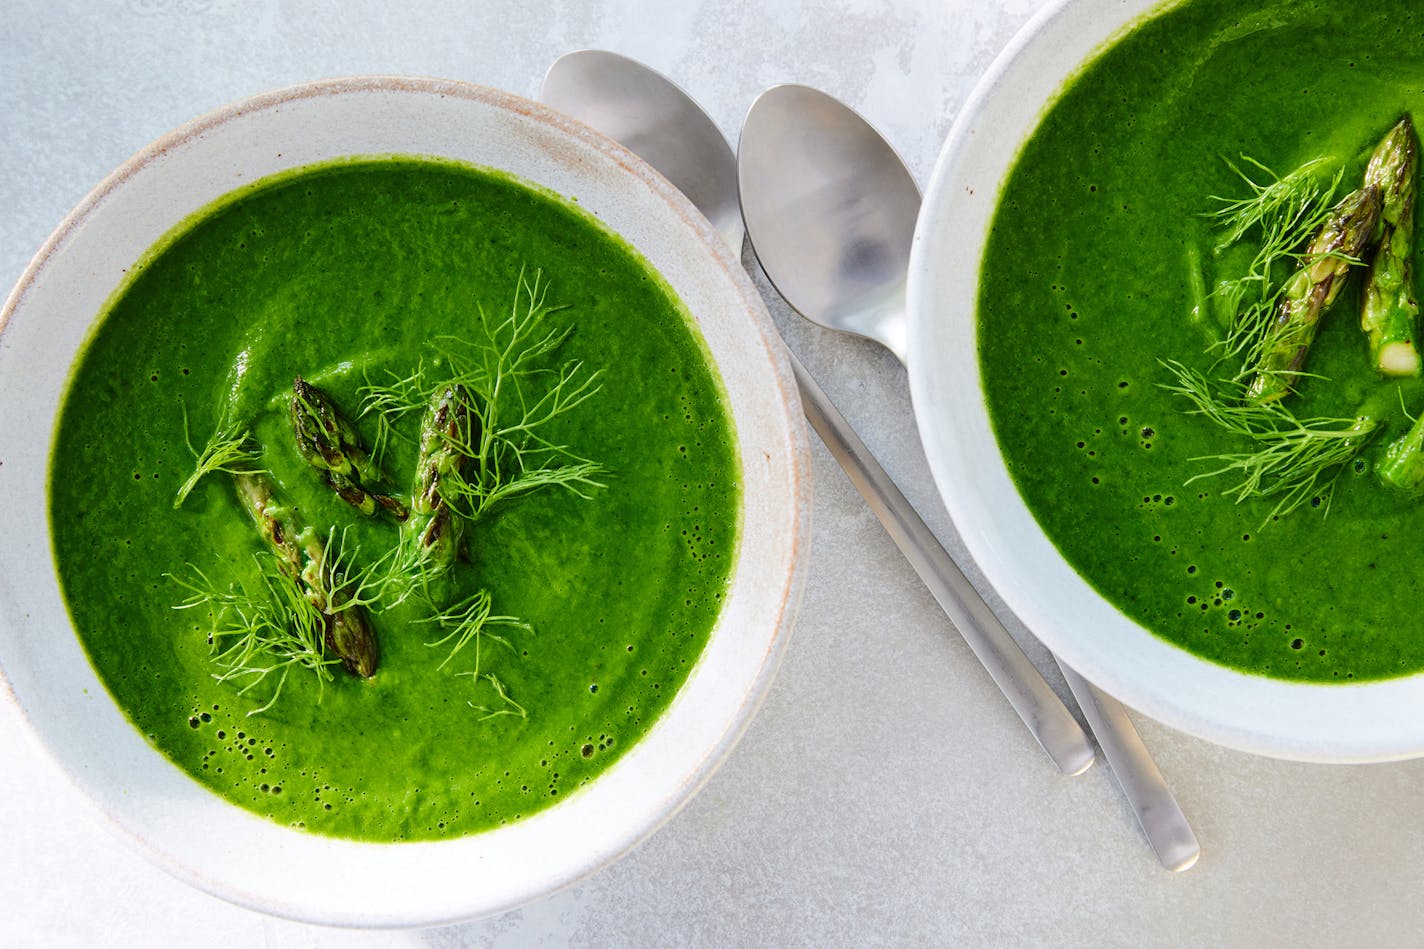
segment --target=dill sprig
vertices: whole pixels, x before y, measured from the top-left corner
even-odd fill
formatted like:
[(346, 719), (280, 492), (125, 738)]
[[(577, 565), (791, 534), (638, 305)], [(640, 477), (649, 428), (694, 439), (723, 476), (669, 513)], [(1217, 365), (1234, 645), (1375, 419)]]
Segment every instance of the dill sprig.
[(1271, 263), (1295, 251), (1315, 232), (1328, 214), (1330, 205), (1343, 176), (1343, 169), (1337, 171), (1329, 185), (1320, 184), (1319, 171), (1329, 162), (1322, 157), (1307, 162), (1283, 177), (1277, 175), (1267, 166), (1246, 155), (1241, 160), (1265, 177), (1260, 182), (1229, 159), (1224, 162), (1246, 184), (1250, 194), (1243, 198), (1234, 199), (1214, 195), (1209, 198), (1219, 205), (1209, 216), (1225, 230), (1215, 249), (1219, 255), (1253, 234), (1260, 238), (1261, 244), (1251, 268), (1252, 272), (1261, 272)]
[(1191, 477), (1187, 484), (1205, 478), (1233, 475), (1239, 479), (1223, 493), (1239, 502), (1254, 498), (1280, 498), (1267, 517), (1267, 521), (1287, 515), (1306, 502), (1317, 503), (1328, 512), (1336, 478), (1367, 443), (1380, 422), (1367, 408), (1353, 417), (1314, 417), (1301, 419), (1279, 403), (1252, 404), (1243, 400), (1245, 387), (1234, 380), (1218, 380), (1215, 384), (1204, 375), (1173, 360), (1161, 363), (1172, 373), (1176, 383), (1161, 387), (1183, 397), (1193, 406), (1188, 413), (1202, 415), (1226, 432), (1250, 441), (1252, 448), (1247, 451), (1195, 457), (1193, 461), (1217, 462), (1218, 467)]
[(275, 676), (275, 684), (264, 703), (247, 713), (248, 717), (266, 712), (277, 702), (291, 670), (300, 668), (315, 674), (319, 685), (332, 679), (330, 667), (341, 660), (324, 655), (323, 639), (327, 621), (325, 615), (307, 598), (298, 581), (269, 558), (258, 558), (260, 581), (255, 587), (239, 582), (223, 587), (213, 582), (200, 568), (190, 564), (191, 578), (167, 575), (189, 595), (173, 609), (207, 609), (212, 620), (208, 636), (213, 661), (221, 670), (213, 675), (218, 682), (242, 682), (239, 694), (245, 694)]
[(432, 369), (423, 362), (411, 375), (368, 384), (363, 391), (363, 413), (384, 417), (391, 431), (418, 408), (422, 410), (416, 475), (411, 500), (411, 514), (382, 584), (393, 602), (404, 602), (416, 590), (428, 596), (432, 583), (448, 571), (462, 551), (464, 527), (486, 515), (494, 506), (543, 488), (559, 487), (585, 498), (601, 486), (605, 469), (548, 435), (551, 424), (588, 401), (601, 389), (598, 375), (576, 359), (560, 363), (554, 355), (569, 337), (573, 328), (550, 319), (559, 309), (548, 302), (548, 286), (540, 273), (521, 272), (510, 307), (496, 314), (478, 306), (468, 334), (463, 338), (441, 337), (432, 342), (441, 349)]
[(325, 606), (326, 612), (333, 614), (348, 610), (370, 608), (376, 605), (381, 598), (387, 561), (397, 555), (394, 549), (367, 565), (361, 567), (357, 562), (360, 548), (348, 549), (348, 528), (337, 530), (333, 525), (328, 532), (325, 545), (304, 545), (319, 555), (309, 561), (301, 577)]
[(264, 470), (257, 464), (261, 451), (252, 440), (248, 429), (227, 417), (225, 409), (202, 451), (193, 448), (186, 405), (181, 404), (185, 442), (196, 460), (195, 469), (175, 495), (174, 508), (179, 508), (201, 479), (210, 473), (221, 472), (232, 474), (255, 474)]
[(590, 490), (606, 486), (599, 478), (604, 470), (601, 465), (575, 455), (567, 446), (552, 443), (538, 434), (538, 428), (582, 402), (593, 392), (589, 376), (575, 383), (582, 365), (577, 362), (561, 370), (558, 380), (541, 401), (523, 408), (511, 424), (502, 425), (501, 410), (493, 399), (472, 398), (469, 408), (480, 424), (447, 439), (447, 446), (475, 463), (453, 471), (442, 485), (442, 495), (455, 511), (470, 520), (476, 520), (497, 504), (544, 487), (561, 487), (587, 499)]
[(434, 584), (440, 572), (431, 567), (429, 553), (421, 542), (418, 534), (407, 530), (401, 530), (396, 545), (382, 561), (382, 569), (372, 577), (370, 588), (381, 611), (388, 611), (402, 605), (417, 595), (427, 603), (435, 602)]
[(399, 422), (405, 417), (421, 410), (428, 400), (430, 390), (427, 384), (425, 364), (422, 359), (413, 372), (403, 377), (387, 369), (385, 382), (373, 382), (367, 374), (364, 386), (357, 388), (361, 402), (358, 417), (374, 416), (377, 433), (372, 444), (371, 456), (375, 464), (381, 465), (391, 438), (407, 438), (398, 428)]
[(276, 684), (263, 704), (248, 715), (264, 713), (277, 701), (292, 669), (314, 672), (320, 684), (332, 679), (329, 666), (347, 661), (341, 638), (365, 623), (364, 610), (374, 602), (380, 561), (362, 568), (356, 565), (358, 551), (347, 544), (347, 531), (332, 529), (323, 545), (309, 529), (293, 542), (292, 552), (301, 565), (278, 550), (254, 555), (260, 582), (248, 585), (239, 578), (222, 587), (200, 568), (190, 564), (191, 577), (167, 576), (188, 594), (173, 609), (207, 608), (212, 623), (207, 636), (218, 682), (241, 682), (240, 696), (275, 676)]
[(1328, 161), (1317, 157), (1281, 178), (1257, 160), (1242, 156), (1242, 161), (1259, 172), (1260, 180), (1227, 159), (1227, 165), (1245, 183), (1250, 194), (1240, 199), (1211, 196), (1219, 206), (1207, 215), (1224, 233), (1214, 249), (1217, 257), (1249, 238), (1257, 242), (1256, 252), (1242, 275), (1218, 281), (1211, 295), (1226, 316), (1227, 334), (1216, 347), (1218, 362), (1238, 361), (1240, 368), (1232, 377), (1237, 380), (1247, 378), (1262, 361), (1287, 285), (1278, 265), (1300, 266), (1308, 240), (1329, 220), (1344, 169), (1338, 170), (1328, 184), (1320, 182), (1319, 173)]
[(549, 368), (546, 357), (562, 346), (572, 328), (549, 325), (548, 317), (559, 309), (547, 303), (547, 286), (537, 271), (532, 280), (520, 275), (513, 304), (503, 317), (492, 316), (479, 306), (472, 340), (444, 339), (451, 349), (450, 362), (458, 385), (469, 394), (469, 413), (479, 422), (446, 439), (450, 448), (472, 460), (441, 486), (442, 494), (454, 510), (473, 521), (500, 502), (545, 487), (561, 487), (587, 498), (589, 489), (601, 488), (603, 467), (546, 438), (542, 432), (550, 423), (586, 402), (601, 389), (600, 372), (589, 372), (580, 360)]
[(530, 634), (534, 631), (530, 624), (513, 616), (492, 614), (492, 595), (482, 590), (460, 603), (418, 622), (437, 624), (446, 634), (425, 644), (430, 647), (450, 646), (449, 653), (437, 668), (443, 669), (468, 645), (473, 644), (473, 668), (456, 674), (471, 677), (477, 685), (482, 678), (491, 684), (503, 705), (493, 708), (469, 702), (471, 707), (483, 713), (481, 721), (504, 715), (514, 715), (527, 719), (527, 710), (510, 697), (502, 681), (494, 674), (483, 669), (483, 645), (486, 640), (503, 647), (512, 653), (518, 653), (510, 639), (493, 629), (515, 630)]
[[(1286, 515), (1308, 502), (1328, 510), (1336, 481), (1345, 464), (1356, 457), (1380, 424), (1368, 407), (1352, 418), (1300, 417), (1277, 400), (1304, 376), (1297, 359), (1283, 360), (1301, 354), (1314, 330), (1314, 318), (1296, 318), (1301, 298), (1315, 304), (1311, 280), (1332, 281), (1344, 267), (1329, 261), (1354, 262), (1332, 238), (1356, 220), (1344, 210), (1362, 196), (1358, 191), (1337, 204), (1334, 199), (1343, 171), (1324, 181), (1325, 158), (1313, 160), (1282, 177), (1256, 160), (1243, 157), (1243, 166), (1226, 162), (1247, 187), (1247, 196), (1235, 200), (1213, 195), (1217, 206), (1208, 216), (1222, 234), (1214, 250), (1217, 258), (1241, 246), (1252, 256), (1241, 274), (1220, 280), (1203, 301), (1201, 274), (1194, 274), (1193, 320), (1200, 324), (1204, 307), (1212, 304), (1225, 325), (1225, 335), (1206, 350), (1215, 360), (1211, 378), (1176, 361), (1162, 363), (1174, 381), (1161, 387), (1184, 398), (1187, 413), (1202, 416), (1228, 435), (1247, 444), (1245, 450), (1192, 458), (1214, 465), (1186, 482), (1222, 477), (1232, 479), (1224, 494), (1240, 503), (1254, 498), (1275, 498), (1266, 522)], [(1336, 287), (1327, 281), (1316, 305), (1328, 305), (1328, 290)], [(1263, 395), (1263, 378), (1275, 386)]]
[(487, 639), (513, 652), (518, 652), (507, 637), (492, 631), (493, 628), (511, 629), (533, 634), (533, 629), (530, 624), (513, 616), (492, 614), (492, 597), (487, 591), (481, 590), (460, 603), (416, 622), (436, 624), (446, 634), (425, 644), (433, 648), (450, 645), (449, 653), (437, 668), (445, 668), (468, 644), (473, 643), (473, 675), (479, 675), (481, 671), (483, 641)]
[(488, 706), (478, 705), (471, 701), (467, 701), (471, 708), (483, 713), (479, 720), (484, 721), (501, 716), (514, 716), (527, 720), (528, 716), (525, 708), (511, 698), (503, 682), (494, 673), (485, 673), (481, 676), (474, 673), (461, 673), (461, 675), (468, 675), (475, 679), (477, 685), (480, 678), (487, 680), (493, 687), (499, 699), (505, 704), (501, 707), (492, 709)]
[(563, 487), (585, 498), (590, 490), (606, 486), (598, 478), (606, 469), (544, 436), (547, 425), (586, 402), (601, 389), (600, 372), (587, 370), (581, 360), (550, 367), (548, 357), (568, 339), (572, 327), (552, 325), (548, 317), (562, 309), (547, 302), (548, 285), (537, 271), (532, 278), (521, 272), (510, 310), (496, 315), (478, 305), (469, 338), (445, 336), (435, 340), (448, 371), (436, 386), (429, 383), (437, 375), (422, 362), (406, 377), (388, 371), (385, 382), (368, 381), (361, 389), (361, 416), (375, 415), (378, 427), (377, 444), (384, 447), (390, 436), (409, 437), (399, 432), (400, 423), (409, 415), (430, 408), (433, 394), (452, 387), (464, 410), (476, 423), (440, 435), (441, 448), (471, 462), (442, 474), (441, 493), (447, 503), (467, 520), (475, 520), (499, 503), (543, 487)]

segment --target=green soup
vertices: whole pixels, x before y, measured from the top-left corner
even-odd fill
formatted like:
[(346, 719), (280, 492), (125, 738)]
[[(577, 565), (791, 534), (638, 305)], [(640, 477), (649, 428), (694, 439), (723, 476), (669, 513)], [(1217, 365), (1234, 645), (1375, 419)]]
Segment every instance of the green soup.
[(1424, 503), (1384, 489), (1370, 470), (1386, 444), (1424, 407), (1419, 381), (1383, 383), (1370, 368), (1359, 323), (1358, 275), (1326, 316), (1305, 368), (1320, 377), (1301, 387), (1300, 414), (1346, 416), (1373, 395), (1394, 413), (1360, 460), (1340, 473), (1331, 503), (1272, 519), (1273, 498), (1235, 502), (1223, 494), (1231, 479), (1189, 480), (1213, 467), (1199, 458), (1243, 449), (1161, 387), (1173, 380), (1159, 361), (1175, 359), (1206, 372), (1208, 336), (1191, 320), (1193, 269), (1213, 261), (1212, 196), (1241, 196), (1245, 186), (1226, 162), (1247, 155), (1281, 174), (1323, 155), (1344, 169), (1342, 193), (1357, 185), (1371, 148), (1403, 112), (1424, 119), (1424, 9), (1387, 0), (1349, 2), (1188, 0), (1137, 27), (1085, 68), (1047, 112), (1007, 179), (989, 238), (979, 297), (981, 364), (993, 425), (1015, 481), (1036, 518), (1076, 570), (1125, 614), (1172, 643), (1224, 665), (1277, 678), (1326, 682), (1385, 678), (1424, 670), (1424, 623), (1420, 619)]
[[(519, 819), (575, 793), (636, 743), (669, 704), (709, 639), (735, 558), (740, 499), (732, 426), (701, 340), (678, 300), (643, 260), (583, 211), (497, 174), (441, 161), (380, 159), (316, 167), (264, 182), (196, 216), (142, 262), (96, 328), (69, 383), (51, 463), (50, 510), (59, 577), (75, 625), (99, 676), (138, 728), (172, 761), (224, 798), (275, 821), (327, 834), (378, 841), (428, 839), (467, 834)], [(346, 548), (369, 558), (395, 544), (398, 528), (388, 517), (364, 518), (327, 488), (293, 448), (286, 410), (294, 375), (315, 379), (354, 417), (365, 380), (441, 366), (443, 340), (467, 338), (477, 311), (509, 311), (520, 280), (537, 271), (556, 310), (548, 319), (570, 333), (551, 359), (600, 373), (598, 393), (551, 423), (540, 435), (603, 467), (602, 486), (583, 494), (549, 487), (506, 502), (468, 527), (464, 559), (453, 567), (451, 599), (486, 589), (496, 611), (528, 623), (482, 640), (481, 669), (496, 672), (506, 700), (474, 672), (473, 646), (454, 655), (414, 601), (371, 615), (380, 640), (380, 668), (368, 681), (337, 670), (329, 683), (294, 671), (271, 708), (257, 715), (275, 680), (241, 693), (244, 681), (216, 681), (206, 610), (175, 610), (185, 591), (171, 578), (199, 569), (216, 583), (253, 580), (255, 563), (267, 550), (224, 473), (208, 475), (176, 511), (175, 493), (194, 468), (194, 453), (230, 401), (238, 365), (241, 410), (251, 417), (276, 489), (316, 529), (346, 528)], [(408, 491), (416, 452), (414, 428), (392, 436), (384, 464), (397, 491)]]

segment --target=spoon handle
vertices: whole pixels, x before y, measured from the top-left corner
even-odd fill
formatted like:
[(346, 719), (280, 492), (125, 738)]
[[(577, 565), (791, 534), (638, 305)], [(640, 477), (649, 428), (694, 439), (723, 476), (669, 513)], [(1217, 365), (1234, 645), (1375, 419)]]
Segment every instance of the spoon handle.
[(981, 597), (931, 531), (804, 366), (788, 351), (807, 419), (955, 626), (1035, 737), (1062, 772), (1072, 775), (1085, 771), (1094, 760), (1094, 751), (1081, 727)]
[(1187, 870), (1195, 864), (1200, 853), (1198, 841), (1180, 807), (1121, 704), (1077, 674), (1059, 659), (1058, 664), (1150, 844), (1164, 867), (1173, 871)]

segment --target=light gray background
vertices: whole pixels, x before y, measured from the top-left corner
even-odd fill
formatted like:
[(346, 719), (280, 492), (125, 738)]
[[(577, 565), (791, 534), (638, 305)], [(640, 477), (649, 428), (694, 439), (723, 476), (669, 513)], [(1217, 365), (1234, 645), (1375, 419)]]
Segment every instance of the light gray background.
[[(276, 920), (228, 905), (166, 877), (111, 833), (30, 739), (13, 708), (0, 702), (0, 944), (121, 945), (645, 945), (1096, 944), (1424, 942), (1417, 924), (1424, 871), (1424, 762), (1364, 767), (1303, 766), (1230, 752), (1139, 719), (1140, 727), (1199, 834), (1205, 852), (1197, 868), (1177, 876), (1159, 869), (1103, 764), (1074, 779), (1055, 773), (819, 442), (814, 453), (815, 521), (809, 585), (786, 660), (761, 712), (728, 762), (682, 813), (631, 856), (576, 887), (499, 918), (429, 932), (347, 933)], [(640, 59), (671, 76), (703, 103), (733, 141), (749, 102), (767, 86), (787, 80), (815, 85), (857, 107), (893, 141), (923, 186), (956, 110), (993, 58), (1042, 3), (1037, 0), (487, 0), (401, 4), (383, 0), (257, 3), (228, 0), (5, 0), (0, 11), (0, 287), (10, 287), (51, 229), (107, 172), (160, 133), (239, 96), (310, 79), (360, 73), (406, 73), (466, 79), (533, 97), (551, 60), (574, 47), (605, 47)], [(771, 306), (789, 341), (951, 549), (959, 549), (920, 452), (903, 371), (883, 350), (806, 325), (776, 302)], [(1030, 644), (1031, 655), (1066, 694), (1044, 651)]]

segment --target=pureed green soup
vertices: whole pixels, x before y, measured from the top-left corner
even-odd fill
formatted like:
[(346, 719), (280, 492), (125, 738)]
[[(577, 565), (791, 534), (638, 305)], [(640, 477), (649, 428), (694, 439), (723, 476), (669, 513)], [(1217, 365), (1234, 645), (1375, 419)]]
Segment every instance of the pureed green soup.
[(1248, 156), (1282, 175), (1322, 155), (1345, 172), (1339, 195), (1357, 186), (1372, 147), (1404, 112), (1424, 120), (1424, 10), (1389, 0), (1237, 2), (1190, 0), (1139, 26), (1085, 67), (1046, 114), (1008, 177), (990, 235), (979, 292), (980, 358), (993, 426), (1014, 480), (1035, 517), (1075, 569), (1122, 612), (1170, 642), (1223, 665), (1282, 679), (1335, 682), (1396, 676), (1424, 670), (1424, 625), (1420, 619), (1420, 553), (1424, 548), (1424, 501), (1386, 490), (1371, 471), (1383, 450), (1424, 406), (1420, 381), (1383, 383), (1370, 368), (1359, 323), (1359, 273), (1326, 315), (1305, 368), (1318, 377), (1303, 381), (1296, 412), (1348, 417), (1367, 398), (1394, 411), (1363, 454), (1340, 474), (1331, 501), (1272, 520), (1274, 497), (1237, 502), (1223, 494), (1231, 477), (1190, 479), (1219, 465), (1195, 459), (1246, 450), (1161, 388), (1174, 380), (1161, 361), (1174, 360), (1208, 373), (1211, 333), (1193, 319), (1193, 271), (1211, 268), (1220, 233), (1204, 215), (1215, 207), (1209, 196), (1241, 197), (1247, 189), (1228, 164)]
[[(740, 500), (734, 439), (717, 378), (681, 304), (637, 255), (572, 206), (497, 174), (445, 162), (382, 158), (317, 167), (264, 182), (198, 215), (139, 267), (98, 325), (69, 383), (51, 463), (50, 507), (59, 576), (72, 618), (93, 664), (120, 706), (155, 746), (200, 782), (242, 807), (285, 824), (338, 836), (378, 841), (429, 839), (472, 833), (527, 816), (578, 790), (634, 745), (672, 700), (710, 636), (733, 565)], [(354, 567), (367, 567), (397, 544), (400, 528), (388, 515), (366, 518), (336, 496), (296, 451), (288, 410), (295, 375), (317, 383), (354, 419), (366, 383), (412, 376), (438, 381), (483, 312), (497, 319), (515, 311), (535, 272), (552, 308), (544, 323), (568, 337), (532, 364), (534, 395), (570, 366), (598, 387), (592, 396), (539, 429), (538, 436), (600, 466), (598, 486), (546, 487), (506, 500), (467, 527), (461, 554), (431, 605), (414, 596), (393, 608), (368, 611), (379, 638), (380, 665), (370, 680), (331, 666), (330, 682), (295, 668), (268, 710), (278, 674), (217, 681), (211, 604), (178, 610), (201, 575), (217, 589), (261, 588), (261, 560), (272, 556), (225, 472), (207, 474), (177, 510), (173, 500), (222, 416), (248, 418), (277, 495), (325, 540), (339, 540)], [(528, 624), (493, 626), (457, 652), (431, 614), (487, 590), (492, 612)], [(412, 412), (387, 439), (385, 487), (410, 499), (420, 422)], [(369, 447), (378, 432), (370, 415), (356, 420)]]

